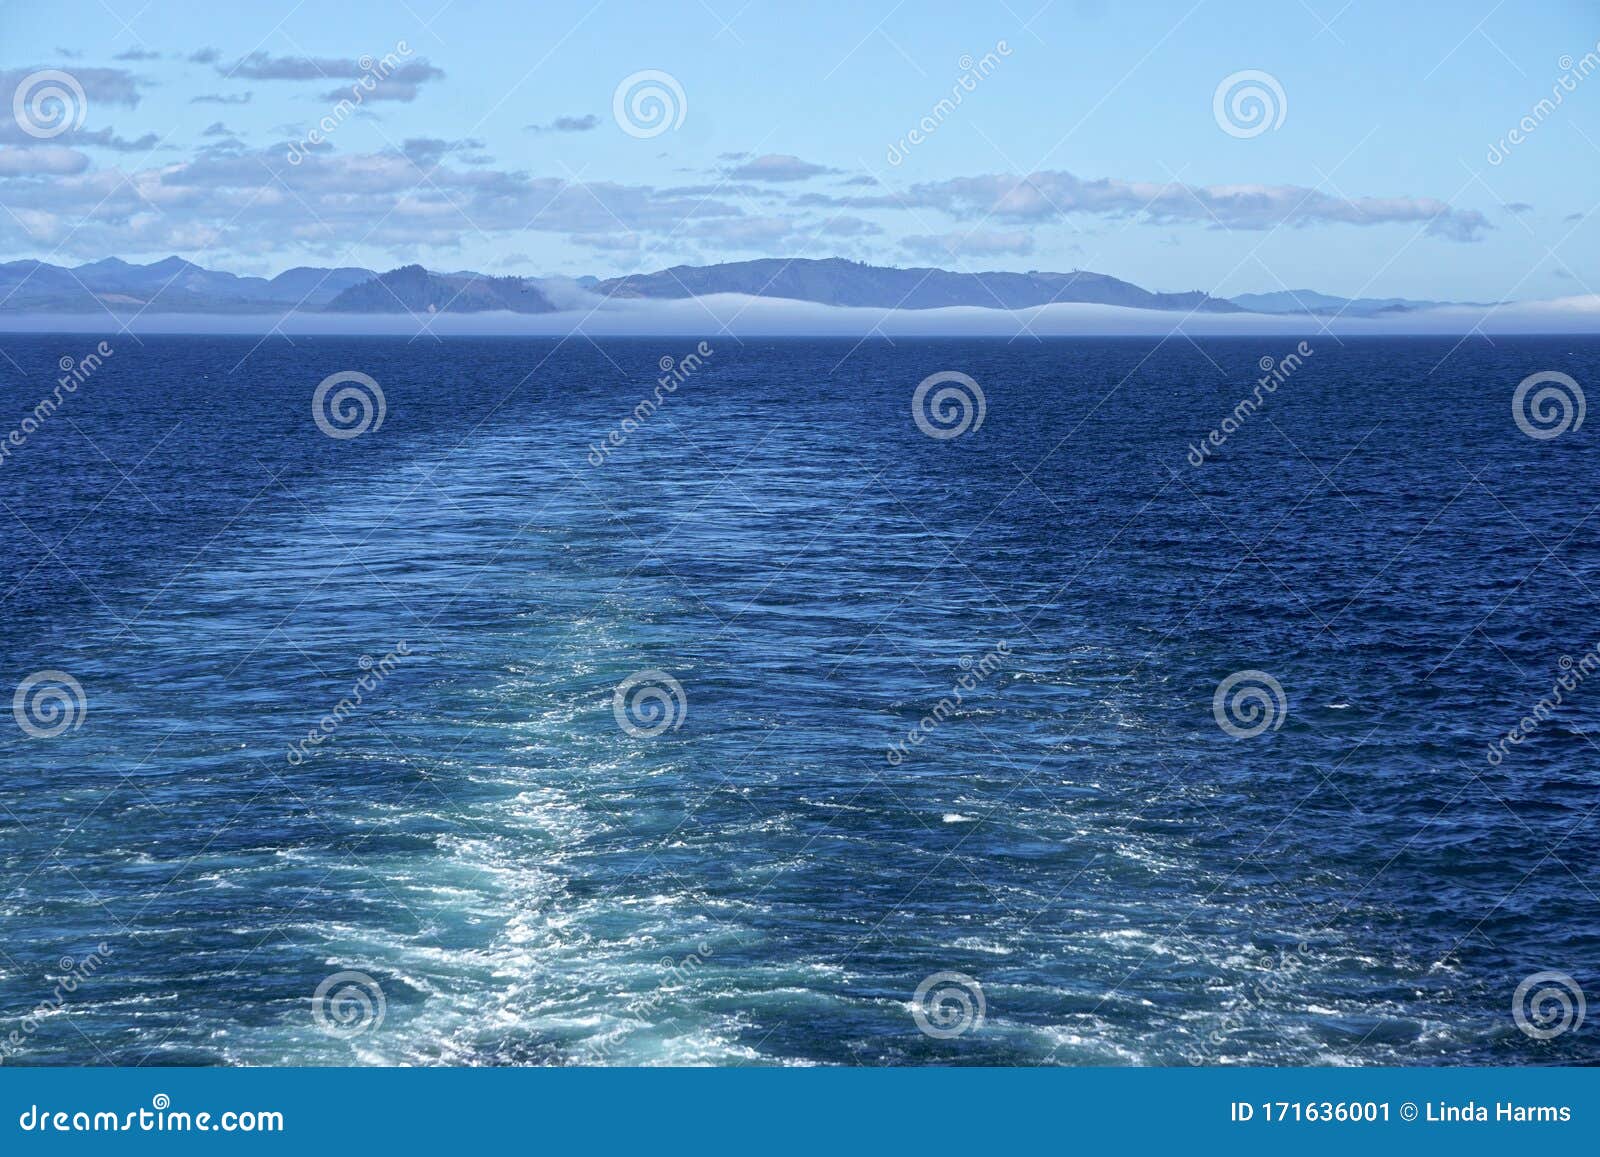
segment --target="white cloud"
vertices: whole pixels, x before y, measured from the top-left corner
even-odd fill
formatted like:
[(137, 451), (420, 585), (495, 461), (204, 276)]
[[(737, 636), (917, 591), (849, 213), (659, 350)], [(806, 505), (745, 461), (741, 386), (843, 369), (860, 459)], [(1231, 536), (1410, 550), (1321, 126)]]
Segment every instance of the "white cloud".
[[(452, 247), (480, 234), (539, 232), (589, 236), (645, 232), (663, 234), (745, 217), (741, 208), (715, 198), (678, 196), (647, 186), (564, 180), (484, 167), (460, 168), (438, 162), (478, 142), (410, 141), (410, 156), (394, 151), (364, 154), (312, 152), (298, 165), (288, 163), (284, 147), (202, 151), (188, 161), (130, 171), (111, 167), (43, 177), (34, 158), (24, 173), (4, 180), (0, 193), (14, 215), (0, 215), (0, 250), (24, 251), (65, 240), (71, 253), (91, 257), (187, 248), (199, 236), (212, 245), (266, 253), (308, 247), (335, 253), (352, 246), (383, 247), (410, 258), (426, 247)], [(765, 219), (748, 219), (747, 236), (770, 236), (775, 226)]]
[(744, 162), (727, 170), (727, 175), (739, 179), (774, 182), (784, 182), (797, 181), (824, 174), (837, 174), (839, 170), (803, 160), (797, 156), (782, 154), (768, 154)]
[(88, 167), (89, 159), (85, 154), (73, 149), (57, 146), (41, 146), (30, 148), (18, 148), (0, 147), (0, 176), (29, 175), (59, 175), (79, 173)]
[(990, 216), (1011, 221), (1050, 221), (1076, 213), (1139, 217), (1158, 224), (1193, 223), (1228, 229), (1260, 230), (1282, 225), (1297, 227), (1324, 224), (1373, 225), (1389, 223), (1425, 223), (1428, 233), (1459, 241), (1474, 240), (1491, 225), (1475, 210), (1457, 210), (1440, 200), (1423, 197), (1366, 197), (1347, 199), (1302, 186), (1251, 184), (1197, 186), (1174, 182), (1156, 183), (1106, 178), (1086, 180), (1061, 170), (1025, 176), (986, 175), (913, 185), (900, 202), (939, 208), (961, 218)]
[[(135, 74), (123, 69), (92, 67), (74, 67), (65, 70), (82, 89), (89, 107), (102, 104), (136, 107), (140, 101), (142, 84), (147, 83)], [(0, 93), (14, 94), (23, 81), (37, 73), (46, 70), (46, 66), (0, 70)]]

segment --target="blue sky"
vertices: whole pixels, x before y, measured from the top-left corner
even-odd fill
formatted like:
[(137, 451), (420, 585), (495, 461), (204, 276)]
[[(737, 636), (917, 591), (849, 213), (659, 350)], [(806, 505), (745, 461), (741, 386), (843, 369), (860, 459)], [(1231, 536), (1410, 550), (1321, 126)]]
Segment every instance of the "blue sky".
[[(1121, 4), (1088, 0), (916, 4), (873, 1), (741, 5), (741, 0), (515, 4), (477, 0), (209, 5), (92, 0), (48, 5), (8, 3), (0, 14), (0, 95), (14, 97), (40, 69), (68, 73), (85, 94), (64, 128), (0, 119), (0, 257), (75, 263), (112, 254), (145, 261), (173, 254), (240, 273), (272, 273), (294, 264), (348, 264), (579, 275), (764, 256), (844, 256), (893, 265), (1100, 270), (1158, 290), (1204, 289), (1221, 294), (1308, 287), (1332, 293), (1476, 300), (1591, 294), (1600, 250), (1600, 73), (1580, 77), (1582, 59), (1600, 60), (1600, 13), (1584, 2), (1386, 4), (1335, 0)], [(613, 112), (619, 82), (647, 69), (671, 76), (672, 127), (650, 136), (626, 133)], [(1269, 127), (1218, 116), (1214, 99), (1224, 77), (1249, 70), (1271, 77)], [(393, 65), (350, 116), (336, 113), (337, 98), (388, 55)], [(315, 148), (305, 138), (327, 116), (335, 125)], [(1534, 110), (1561, 88), (1559, 107)], [(1525, 116), (1534, 128), (1506, 141)]]

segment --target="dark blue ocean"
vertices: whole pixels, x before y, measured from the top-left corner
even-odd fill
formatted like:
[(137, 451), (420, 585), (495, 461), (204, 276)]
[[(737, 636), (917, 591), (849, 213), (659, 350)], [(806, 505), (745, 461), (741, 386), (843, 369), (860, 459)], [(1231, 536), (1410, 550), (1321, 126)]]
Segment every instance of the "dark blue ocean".
[[(0, 337), (0, 525), (0, 1051), (6, 1064), (1560, 1064), (1600, 1062), (1600, 1010), (1580, 1024), (1581, 992), (1600, 993), (1600, 673), (1584, 684), (1600, 634), (1600, 416), (1550, 438), (1526, 434), (1512, 412), (1517, 383), (1545, 370), (1600, 384), (1600, 339), (1338, 339), (1308, 323), (1308, 355), (1195, 466), (1188, 459), (1297, 339), (806, 341), (666, 338), (626, 340), (104, 337), (110, 352), (40, 420), (34, 408), (102, 339), (83, 335)], [(912, 417), (917, 384), (940, 370), (967, 374), (983, 393), (983, 420), (956, 437), (930, 437)], [(368, 375), (383, 392), (383, 419), (356, 437), (330, 437), (313, 416), (317, 385), (342, 370)]]

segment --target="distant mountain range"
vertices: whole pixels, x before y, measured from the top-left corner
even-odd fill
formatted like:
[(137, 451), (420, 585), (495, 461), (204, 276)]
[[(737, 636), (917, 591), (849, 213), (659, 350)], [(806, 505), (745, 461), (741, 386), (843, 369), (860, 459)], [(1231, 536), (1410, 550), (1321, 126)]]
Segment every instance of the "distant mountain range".
[(9, 311), (96, 312), (108, 307), (116, 311), (158, 306), (165, 312), (239, 313), (292, 308), (322, 309), (345, 290), (375, 278), (371, 269), (294, 267), (273, 278), (245, 277), (206, 269), (175, 256), (150, 264), (138, 266), (113, 257), (72, 268), (35, 261), (0, 262), (0, 309)]
[(439, 274), (429, 272), (419, 265), (408, 265), (344, 288), (323, 307), (329, 311), (367, 313), (435, 313), (440, 311), (475, 312), (502, 310), (524, 313), (554, 312), (556, 308), (534, 279), (514, 277), (493, 277), (472, 273)]
[(1249, 312), (1272, 314), (1307, 314), (1315, 316), (1329, 316), (1376, 317), (1457, 305), (1481, 305), (1486, 303), (1463, 303), (1395, 298), (1365, 298), (1349, 299), (1303, 289), (1256, 294), (1241, 294), (1229, 300)]
[(1201, 292), (1172, 294), (1154, 293), (1112, 277), (1091, 272), (959, 273), (939, 269), (878, 267), (837, 258), (818, 260), (763, 259), (706, 266), (680, 266), (649, 274), (599, 281), (596, 291), (608, 297), (681, 298), (731, 293), (807, 301), (827, 305), (879, 308), (925, 309), (956, 306), (1019, 309), (1059, 302), (1081, 302), (1165, 310), (1239, 312), (1239, 307)]
[(545, 279), (464, 272), (440, 273), (413, 264), (382, 273), (358, 267), (296, 267), (269, 279), (208, 270), (176, 256), (144, 266), (110, 258), (70, 268), (32, 260), (0, 263), (0, 312), (137, 312), (244, 314), (287, 311), (377, 314), (479, 313), (489, 311), (542, 313), (601, 305), (604, 299), (681, 299), (719, 294), (739, 294), (836, 306), (915, 310), (957, 306), (1015, 310), (1061, 302), (1089, 303), (1160, 311), (1373, 316), (1430, 308), (1451, 303), (1387, 299), (1344, 299), (1304, 289), (1217, 299), (1203, 292), (1157, 293), (1100, 273), (1002, 272), (962, 273), (933, 268), (879, 267), (842, 259), (763, 259), (704, 266), (685, 266), (609, 279)]

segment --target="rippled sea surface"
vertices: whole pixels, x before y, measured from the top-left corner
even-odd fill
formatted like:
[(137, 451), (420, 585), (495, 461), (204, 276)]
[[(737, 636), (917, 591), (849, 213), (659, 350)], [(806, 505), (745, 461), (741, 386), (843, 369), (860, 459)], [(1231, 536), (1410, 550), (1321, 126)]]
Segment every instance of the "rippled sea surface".
[[(0, 463), (3, 695), (38, 671), (70, 673), (87, 705), (57, 737), (30, 737), (8, 713), (0, 740), (0, 1031), (8, 1064), (773, 1064), (1596, 1063), (1596, 1020), (1542, 1041), (1518, 1028), (1512, 1002), (1524, 978), (1553, 970), (1600, 994), (1600, 673), (1493, 763), (1487, 754), (1600, 640), (1600, 421), (1538, 440), (1512, 420), (1516, 383), (1544, 369), (1600, 385), (1600, 342), (1588, 338), (1340, 340), (1310, 332), (1311, 357), (1198, 468), (1185, 459), (1293, 340), (846, 342), (710, 340), (711, 356), (596, 466), (588, 458), (694, 341), (109, 338), (114, 354)], [(17, 426), (92, 337), (7, 337), (0, 426)], [(345, 369), (371, 374), (386, 397), (383, 425), (353, 439), (327, 437), (312, 419), (316, 383)], [(983, 424), (954, 439), (929, 438), (912, 420), (912, 390), (940, 370), (968, 373), (985, 392)], [(620, 727), (613, 691), (641, 670), (669, 674), (683, 690), (656, 736)], [(1240, 670), (1270, 675), (1267, 730), (1241, 739), (1218, 726), (1213, 693)], [(364, 973), (383, 1002), (325, 1001), (313, 994), (338, 972)], [(917, 986), (941, 971), (963, 977), (945, 1003), (915, 1003)], [(367, 679), (323, 743), (292, 750)]]

